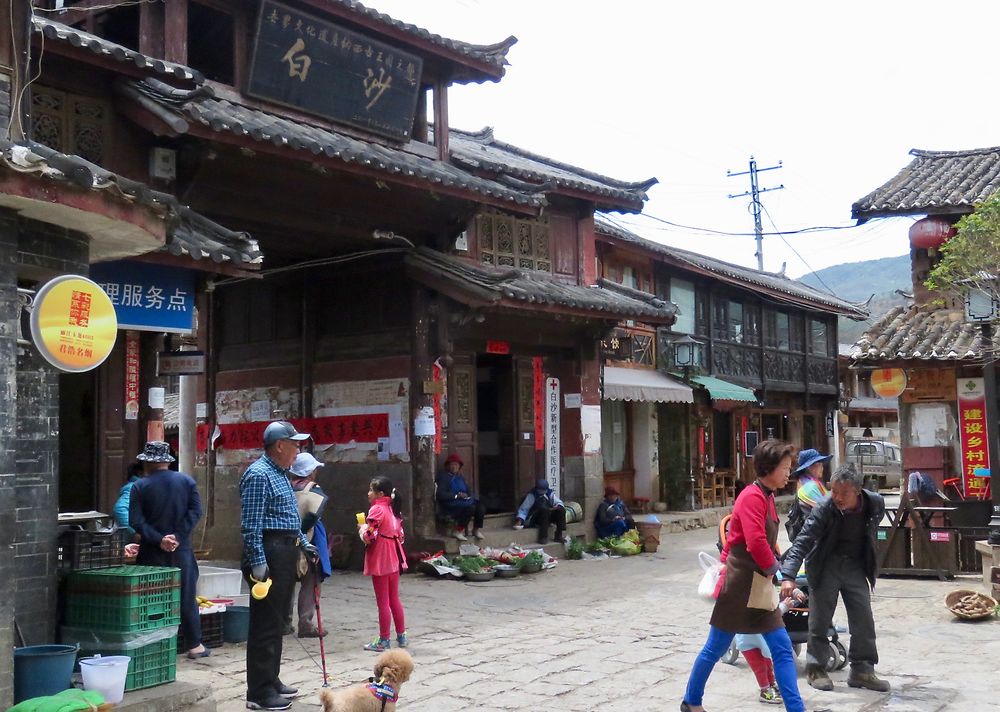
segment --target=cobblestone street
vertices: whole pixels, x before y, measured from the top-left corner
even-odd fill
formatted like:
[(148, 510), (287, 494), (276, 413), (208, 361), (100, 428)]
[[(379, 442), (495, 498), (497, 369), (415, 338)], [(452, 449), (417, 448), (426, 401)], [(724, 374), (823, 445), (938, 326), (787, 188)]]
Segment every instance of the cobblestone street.
[[(418, 574), (404, 576), (401, 587), (416, 668), (412, 680), (402, 688), (400, 710), (419, 711), (543, 709), (551, 711), (620, 710), (677, 710), (692, 661), (706, 636), (709, 605), (693, 595), (701, 573), (695, 556), (699, 550), (714, 552), (715, 531), (698, 530), (665, 536), (659, 552), (630, 558), (583, 562), (563, 561), (553, 571), (484, 583), (437, 581)], [(878, 672), (892, 682), (893, 693), (885, 695), (846, 687), (847, 669), (833, 673), (834, 692), (812, 691), (800, 677), (800, 686), (809, 708), (828, 707), (839, 712), (889, 710), (908, 712), (1000, 710), (996, 695), (996, 660), (1000, 658), (1000, 622), (957, 623), (942, 603), (951, 589), (980, 587), (978, 576), (942, 583), (935, 580), (879, 580), (874, 601), (881, 659)], [(333, 688), (367, 679), (375, 656), (360, 649), (376, 633), (376, 612), (369, 580), (354, 572), (334, 576), (324, 584), (322, 613), (332, 632), (327, 639), (327, 662)], [(178, 680), (212, 684), (219, 712), (244, 710), (244, 645), (227, 645), (199, 663), (178, 659)], [(302, 689), (293, 710), (318, 707), (316, 693), (322, 684), (318, 641), (286, 637), (282, 681)], [(709, 683), (705, 704), (713, 712), (761, 709), (753, 676), (744, 660), (735, 666), (720, 664)], [(847, 623), (841, 610), (836, 622)]]

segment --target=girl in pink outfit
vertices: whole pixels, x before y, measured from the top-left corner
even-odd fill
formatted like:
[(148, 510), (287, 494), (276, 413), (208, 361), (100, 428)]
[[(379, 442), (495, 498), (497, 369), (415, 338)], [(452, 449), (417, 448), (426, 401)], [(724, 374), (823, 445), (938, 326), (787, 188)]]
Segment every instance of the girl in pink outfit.
[(400, 507), (395, 490), (387, 477), (376, 477), (370, 483), (368, 498), (371, 506), (364, 524), (359, 525), (359, 533), (366, 546), (364, 566), (364, 574), (371, 577), (376, 598), (379, 621), (379, 637), (364, 646), (365, 650), (380, 652), (390, 648), (390, 619), (395, 625), (398, 647), (407, 648), (404, 614), (398, 591), (400, 571), (407, 568), (403, 544), (404, 540)]

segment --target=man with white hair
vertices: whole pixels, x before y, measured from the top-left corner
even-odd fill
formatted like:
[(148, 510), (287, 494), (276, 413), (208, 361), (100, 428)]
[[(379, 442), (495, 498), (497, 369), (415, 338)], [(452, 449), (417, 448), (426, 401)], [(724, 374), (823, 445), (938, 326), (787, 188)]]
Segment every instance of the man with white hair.
[(875, 585), (878, 569), (876, 546), (877, 529), (885, 513), (884, 501), (879, 494), (863, 489), (861, 475), (849, 464), (838, 469), (830, 479), (830, 496), (816, 504), (782, 562), (781, 598), (791, 596), (796, 586), (795, 578), (804, 560), (810, 595), (809, 636), (807, 647), (807, 678), (810, 685), (819, 690), (833, 690), (833, 684), (825, 669), (830, 651), (828, 633), (839, 597), (843, 598), (851, 634), (848, 658), (851, 666), (847, 682), (849, 686), (883, 692), (890, 691), (890, 683), (877, 677), (874, 668), (878, 661), (875, 629), (871, 605), (871, 592)]

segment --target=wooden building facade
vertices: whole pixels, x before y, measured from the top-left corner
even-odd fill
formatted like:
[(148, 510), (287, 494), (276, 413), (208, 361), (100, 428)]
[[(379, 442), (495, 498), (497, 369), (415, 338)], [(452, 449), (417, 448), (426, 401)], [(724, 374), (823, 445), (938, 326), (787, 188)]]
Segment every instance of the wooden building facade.
[[(788, 440), (799, 447), (833, 451), (838, 441), (835, 434), (839, 392), (837, 366), (837, 316), (864, 318), (865, 310), (777, 274), (750, 269), (640, 238), (607, 218), (598, 219), (598, 256), (604, 278), (647, 288), (679, 309), (674, 324), (656, 330), (657, 368), (691, 385), (695, 396), (693, 406), (659, 405), (656, 414), (657, 447), (639, 446), (642, 451), (657, 453), (658, 482), (638, 495), (665, 501), (670, 508), (723, 506), (732, 503), (736, 481), (750, 482), (754, 476), (749, 455), (758, 440), (770, 437)], [(689, 369), (679, 368), (674, 357), (674, 342), (686, 335), (701, 343), (702, 362)], [(629, 325), (627, 331), (638, 335), (642, 330)], [(639, 433), (633, 413), (631, 427)]]

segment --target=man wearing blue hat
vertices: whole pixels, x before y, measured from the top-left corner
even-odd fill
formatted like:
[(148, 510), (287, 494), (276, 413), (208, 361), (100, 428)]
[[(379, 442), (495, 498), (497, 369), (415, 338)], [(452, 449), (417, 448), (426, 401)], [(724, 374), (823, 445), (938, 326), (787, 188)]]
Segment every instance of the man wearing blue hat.
[(814, 506), (829, 494), (824, 484), (824, 463), (833, 456), (827, 455), (821, 455), (817, 449), (803, 449), (798, 456), (798, 466), (794, 473), (797, 478), (795, 505), (790, 509), (786, 529), (790, 542), (794, 542)]
[(286, 615), (290, 608), (296, 580), (300, 546), (312, 560), (318, 557), (318, 550), (303, 536), (298, 506), (287, 473), (299, 453), (300, 444), (311, 436), (299, 432), (288, 421), (274, 421), (266, 427), (263, 437), (264, 454), (249, 466), (240, 479), (241, 515), (241, 532), (243, 539), (243, 570), (246, 577), (255, 581), (272, 580), (268, 595), (259, 600), (251, 596), (246, 668), (247, 688), (246, 708), (254, 710), (286, 710), (292, 705), (288, 699), (298, 693), (297, 689), (283, 684), (279, 678)]

